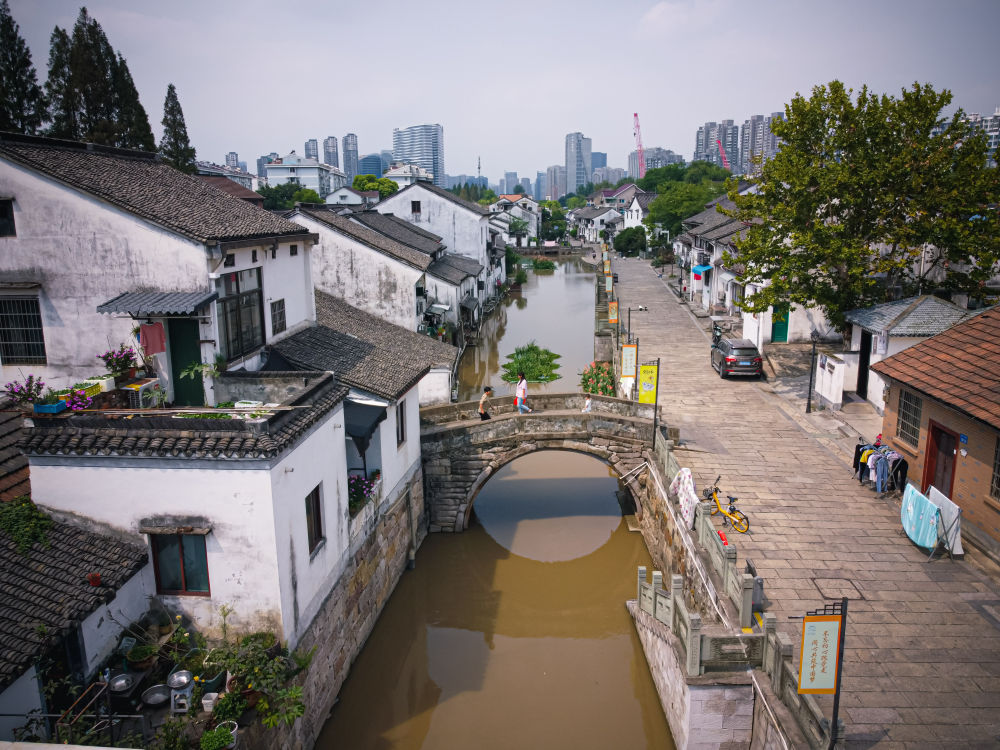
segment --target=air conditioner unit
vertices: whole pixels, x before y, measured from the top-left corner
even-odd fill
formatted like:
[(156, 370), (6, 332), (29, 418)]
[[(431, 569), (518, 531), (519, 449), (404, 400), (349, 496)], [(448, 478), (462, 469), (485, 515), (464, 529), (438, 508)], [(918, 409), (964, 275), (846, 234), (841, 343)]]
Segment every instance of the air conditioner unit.
[(128, 393), (129, 405), (129, 409), (143, 409), (150, 408), (156, 404), (156, 399), (154, 395), (154, 391), (159, 391), (161, 387), (159, 380), (155, 378), (123, 386), (123, 389)]

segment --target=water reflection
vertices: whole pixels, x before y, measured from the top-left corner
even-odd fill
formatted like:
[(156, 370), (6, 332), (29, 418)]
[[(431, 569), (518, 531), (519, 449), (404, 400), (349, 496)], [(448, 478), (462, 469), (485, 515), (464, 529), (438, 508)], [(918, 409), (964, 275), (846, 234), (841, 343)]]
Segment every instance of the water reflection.
[(529, 393), (571, 391), (578, 389), (578, 375), (593, 358), (593, 327), (595, 292), (594, 270), (574, 256), (564, 256), (557, 261), (558, 266), (554, 271), (538, 272), (528, 271), (528, 279), (520, 293), (509, 296), (484, 320), (481, 345), (466, 349), (459, 366), (459, 400), (477, 399), (486, 383), (493, 385), (496, 396), (513, 394), (513, 386), (500, 380), (501, 365), (515, 348), (532, 341), (561, 355), (559, 371), (560, 378), (548, 384), (531, 384)]
[[(316, 748), (554, 748), (672, 748), (672, 740), (624, 601), (634, 596), (634, 568), (651, 563), (640, 536), (626, 530), (615, 498), (618, 482), (598, 460), (568, 451), (528, 454), (500, 470), (474, 500), (478, 522), (462, 535), (430, 535), (418, 552), (416, 569), (404, 575), (344, 686), (337, 707), (319, 739)], [(560, 523), (574, 526), (571, 534), (560, 533)]]

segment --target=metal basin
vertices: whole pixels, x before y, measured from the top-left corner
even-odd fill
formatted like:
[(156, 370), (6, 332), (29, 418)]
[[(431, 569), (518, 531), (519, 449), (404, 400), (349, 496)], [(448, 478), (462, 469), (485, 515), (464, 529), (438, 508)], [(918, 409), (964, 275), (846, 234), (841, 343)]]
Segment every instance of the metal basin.
[(109, 690), (114, 693), (126, 692), (132, 688), (135, 683), (135, 679), (131, 673), (123, 673), (111, 678), (109, 682)]
[(191, 671), (185, 670), (180, 670), (169, 675), (167, 679), (167, 684), (170, 688), (177, 689), (182, 689), (188, 686), (193, 681), (193, 675)]
[(161, 705), (169, 700), (171, 694), (171, 690), (166, 684), (159, 684), (146, 689), (142, 694), (141, 699), (146, 705), (153, 706)]

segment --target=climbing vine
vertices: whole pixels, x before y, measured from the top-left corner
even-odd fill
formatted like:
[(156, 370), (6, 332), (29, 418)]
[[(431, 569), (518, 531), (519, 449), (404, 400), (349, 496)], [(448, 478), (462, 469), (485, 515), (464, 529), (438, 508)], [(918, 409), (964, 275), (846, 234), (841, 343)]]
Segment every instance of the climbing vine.
[(513, 354), (508, 355), (508, 362), (502, 365), (503, 373), (500, 379), (512, 383), (518, 381), (518, 372), (524, 372), (527, 381), (547, 383), (562, 377), (555, 372), (560, 365), (555, 361), (561, 357), (547, 349), (541, 348), (533, 341), (525, 345), (516, 348)]
[(29, 496), (22, 496), (7, 502), (0, 502), (0, 529), (15, 543), (17, 550), (20, 554), (26, 554), (36, 542), (45, 547), (50, 546), (47, 534), (52, 525), (52, 521), (50, 517), (39, 509), (31, 500)]

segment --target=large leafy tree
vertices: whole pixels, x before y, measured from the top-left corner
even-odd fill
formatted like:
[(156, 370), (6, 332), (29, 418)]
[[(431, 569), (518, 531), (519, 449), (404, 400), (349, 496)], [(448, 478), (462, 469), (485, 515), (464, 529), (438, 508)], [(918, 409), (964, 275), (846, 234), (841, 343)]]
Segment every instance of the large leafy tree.
[(821, 307), (834, 325), (844, 331), (846, 311), (891, 299), (894, 287), (902, 287), (903, 294), (913, 294), (942, 269), (946, 269), (945, 289), (979, 296), (986, 281), (996, 273), (1000, 251), (1000, 224), (995, 206), (1000, 198), (997, 170), (986, 166), (986, 139), (970, 132), (959, 110), (947, 121), (940, 114), (951, 101), (951, 93), (916, 83), (897, 97), (871, 94), (865, 86), (856, 95), (837, 80), (826, 86), (816, 86), (808, 99), (798, 94), (786, 107), (786, 120), (774, 122), (773, 131), (784, 143), (776, 156), (764, 164), (756, 180), (757, 192), (741, 196), (731, 181), (729, 196), (738, 206), (732, 214), (748, 223), (747, 235), (737, 242), (739, 261), (746, 267), (744, 282), (767, 285), (743, 301), (743, 309), (755, 312), (788, 302), (808, 307)]
[(43, 91), (38, 82), (30, 51), (19, 32), (19, 28), (11, 15), (8, 0), (0, 0), (0, 130), (31, 134), (36, 133), (45, 119), (46, 111)]
[(58, 138), (78, 140), (81, 136), (79, 120), (79, 94), (73, 85), (70, 61), (71, 40), (66, 31), (56, 26), (50, 37), (50, 51), (48, 65), (48, 76), (45, 87), (49, 110), (48, 117), (50, 123), (48, 135)]
[(640, 251), (644, 251), (647, 247), (646, 238), (646, 233), (642, 227), (632, 227), (619, 232), (614, 238), (613, 244), (616, 251), (625, 255), (637, 255)]
[(119, 125), (116, 121), (118, 112), (117, 92), (115, 85), (117, 58), (100, 24), (90, 16), (84, 6), (80, 11), (72, 33), (70, 53), (70, 67), (72, 84), (79, 96), (79, 119), (82, 138), (87, 141), (112, 146), (117, 145)]
[(118, 53), (113, 73), (118, 104), (118, 122), (119, 128), (118, 145), (125, 148), (131, 148), (151, 152), (157, 149), (147, 114), (139, 99), (138, 93), (124, 58)]
[(196, 152), (189, 139), (182, 109), (178, 99), (175, 86), (171, 83), (168, 87), (164, 104), (164, 113), (162, 121), (163, 133), (158, 149), (164, 160), (182, 172), (193, 174), (196, 170), (195, 162)]
[(322, 199), (314, 190), (305, 188), (295, 182), (288, 182), (273, 186), (261, 186), (257, 192), (264, 197), (263, 208), (272, 210), (289, 209), (294, 207), (295, 203), (323, 203)]
[(383, 177), (377, 177), (373, 175), (356, 175), (353, 181), (352, 187), (357, 190), (362, 191), (369, 191), (378, 190), (380, 199), (384, 199), (398, 191), (399, 187), (398, 183), (389, 178)]
[(661, 183), (658, 196), (649, 203), (649, 214), (643, 222), (651, 229), (664, 229), (669, 231), (671, 236), (675, 236), (680, 232), (682, 220), (704, 210), (706, 204), (715, 197), (723, 193), (725, 189), (722, 183), (707, 180), (697, 183), (682, 181), (673, 181)]

